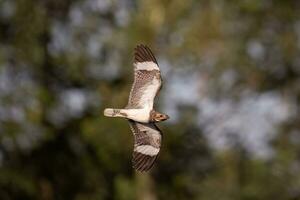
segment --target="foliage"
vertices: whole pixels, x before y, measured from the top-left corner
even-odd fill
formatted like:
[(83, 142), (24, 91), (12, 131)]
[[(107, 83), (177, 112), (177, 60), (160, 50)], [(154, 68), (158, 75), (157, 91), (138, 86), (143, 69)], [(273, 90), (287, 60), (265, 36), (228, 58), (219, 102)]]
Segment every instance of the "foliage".
[[(137, 1), (133, 0), (119, 1), (82, 0), (70, 1), (48, 0), (44, 1), (22, 0), (1, 0), (0, 5), (0, 191), (0, 199), (6, 200), (15, 199), (77, 199), (217, 199), (300, 199), (300, 164), (299, 155), (300, 63), (300, 2), (291, 0), (237, 1), (153, 0)], [(105, 107), (123, 107), (126, 103), (132, 80), (132, 50), (137, 43), (146, 43), (153, 49), (164, 72), (164, 80), (168, 83), (173, 72), (179, 70), (208, 77), (204, 94), (217, 101), (228, 99), (238, 103), (246, 90), (260, 95), (266, 92), (276, 92), (286, 101), (291, 113), (286, 121), (276, 125), (274, 137), (270, 142), (273, 154), (264, 159), (251, 154), (238, 138), (229, 138), (233, 145), (229, 148), (214, 149), (207, 136), (204, 125), (198, 123), (199, 109), (184, 102), (178, 102), (178, 120), (160, 124), (164, 134), (162, 151), (153, 170), (146, 174), (136, 173), (131, 167), (132, 137), (127, 122), (123, 120), (105, 118), (101, 113)], [(163, 88), (160, 96), (159, 109), (163, 110), (168, 99), (167, 89)], [(221, 81), (228, 72), (234, 74), (228, 87)]]

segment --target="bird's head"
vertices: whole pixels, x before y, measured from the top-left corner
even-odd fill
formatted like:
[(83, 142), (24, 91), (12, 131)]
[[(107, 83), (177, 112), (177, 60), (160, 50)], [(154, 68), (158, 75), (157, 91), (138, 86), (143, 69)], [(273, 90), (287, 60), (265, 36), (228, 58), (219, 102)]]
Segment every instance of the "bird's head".
[(150, 121), (154, 122), (158, 122), (163, 121), (169, 119), (169, 116), (165, 114), (160, 113), (155, 111), (152, 111), (151, 114), (150, 119), (151, 117)]

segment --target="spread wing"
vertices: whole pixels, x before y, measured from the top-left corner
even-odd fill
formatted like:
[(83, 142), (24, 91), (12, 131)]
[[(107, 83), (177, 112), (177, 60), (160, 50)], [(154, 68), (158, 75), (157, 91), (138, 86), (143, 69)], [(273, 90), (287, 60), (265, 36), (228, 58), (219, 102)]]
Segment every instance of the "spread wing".
[(146, 46), (142, 45), (138, 45), (135, 49), (134, 56), (134, 82), (131, 89), (127, 106), (127, 108), (142, 108), (146, 107), (153, 108), (154, 99), (161, 87), (162, 81), (159, 68), (156, 59), (150, 49)]
[(162, 137), (161, 132), (158, 128), (154, 123), (146, 123), (148, 124), (141, 123), (131, 120), (129, 120), (129, 124), (134, 136), (134, 145), (133, 158), (132, 160), (133, 164), (133, 168), (134, 168), (139, 171), (143, 172), (144, 171), (148, 171), (153, 166), (154, 162), (155, 161), (160, 150), (161, 142)]

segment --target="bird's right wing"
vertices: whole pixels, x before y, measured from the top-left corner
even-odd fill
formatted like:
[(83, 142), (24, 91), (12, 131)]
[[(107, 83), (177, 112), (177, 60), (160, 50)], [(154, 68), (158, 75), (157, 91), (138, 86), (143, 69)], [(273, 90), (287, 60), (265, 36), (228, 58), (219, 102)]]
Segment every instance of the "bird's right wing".
[(156, 96), (162, 85), (162, 81), (160, 71), (156, 59), (153, 54), (149, 47), (143, 45), (139, 45), (135, 48), (134, 57), (134, 82), (131, 89), (127, 106), (127, 108), (142, 108), (146, 106), (152, 108), (154, 100)]
[(160, 130), (158, 128), (154, 123), (141, 123), (131, 120), (129, 120), (129, 124), (134, 136), (134, 145), (133, 158), (132, 160), (133, 164), (133, 168), (134, 168), (139, 171), (143, 172), (144, 171), (148, 171), (153, 165), (155, 161), (160, 150), (161, 144), (162, 135)]

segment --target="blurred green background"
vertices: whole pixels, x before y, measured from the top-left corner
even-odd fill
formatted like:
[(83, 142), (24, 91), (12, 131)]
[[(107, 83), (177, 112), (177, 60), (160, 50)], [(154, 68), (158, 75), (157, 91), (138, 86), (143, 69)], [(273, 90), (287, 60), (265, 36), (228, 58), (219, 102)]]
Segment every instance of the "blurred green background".
[[(300, 1), (290, 0), (234, 0), (230, 1), (212, 0), (141, 0), (0, 0), (0, 200), (16, 199), (67, 200), (105, 199), (119, 200), (142, 199), (146, 200), (167, 199), (231, 200), (235, 199), (256, 200), (296, 200), (300, 198)], [(131, 166), (131, 155), (133, 147), (133, 139), (126, 120), (105, 118), (102, 113), (105, 107), (123, 108), (126, 104), (133, 77), (132, 55), (133, 49), (139, 42), (148, 45), (156, 56), (161, 68), (164, 84), (156, 105), (159, 111), (170, 114), (171, 120), (158, 124), (164, 133), (161, 153), (150, 173), (136, 173)]]

